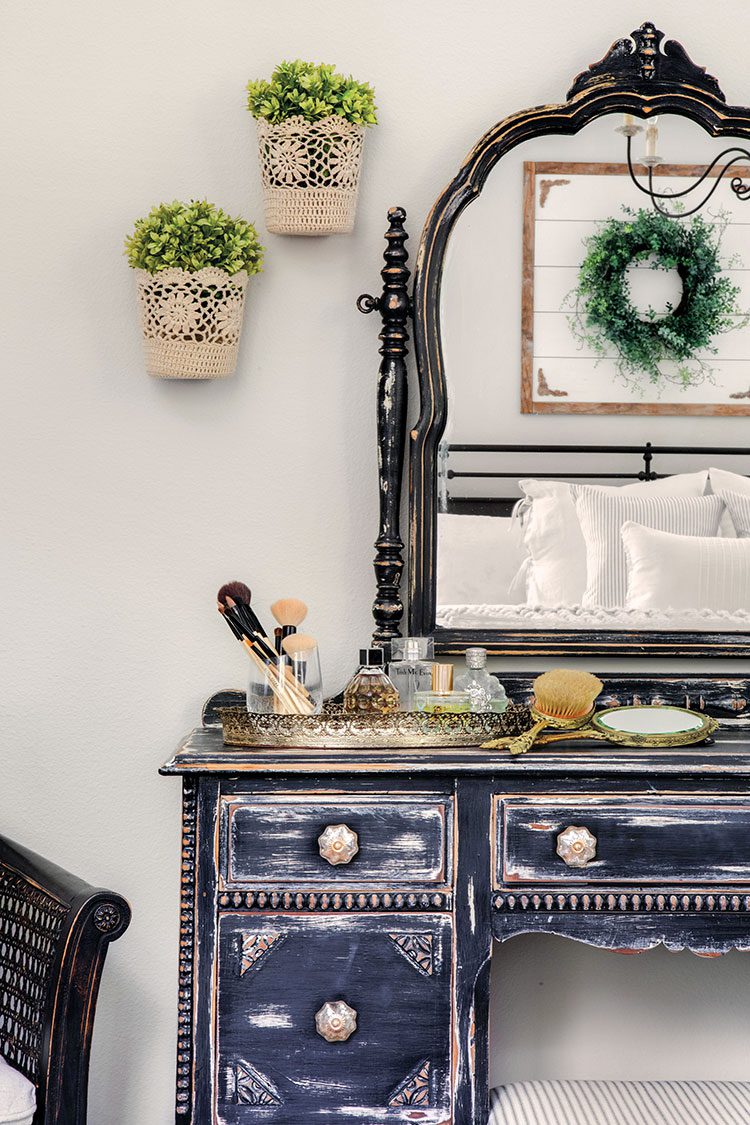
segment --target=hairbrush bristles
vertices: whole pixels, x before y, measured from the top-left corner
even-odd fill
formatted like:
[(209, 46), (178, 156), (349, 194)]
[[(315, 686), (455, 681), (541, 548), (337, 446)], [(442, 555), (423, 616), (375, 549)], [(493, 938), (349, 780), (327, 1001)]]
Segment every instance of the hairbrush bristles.
[(593, 708), (595, 700), (603, 689), (603, 683), (594, 675), (584, 671), (565, 669), (553, 669), (539, 676), (534, 682), (535, 697), (533, 706), (539, 713), (547, 716), (566, 720), (579, 718), (589, 714)]

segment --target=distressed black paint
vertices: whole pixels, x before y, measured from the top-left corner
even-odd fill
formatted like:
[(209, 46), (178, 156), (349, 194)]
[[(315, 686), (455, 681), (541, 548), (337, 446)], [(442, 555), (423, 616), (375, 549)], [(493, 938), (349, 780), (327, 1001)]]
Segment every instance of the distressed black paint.
[[(109, 944), (124, 933), (130, 922), (130, 907), (119, 894), (95, 888), (47, 860), (0, 837), (0, 950), (5, 971), (0, 986), (0, 1046), (2, 1053), (36, 1085), (37, 1107), (33, 1125), (86, 1125), (89, 1061), (98, 989)], [(32, 965), (45, 961), (46, 969), (32, 976)]]
[[(192, 733), (164, 769), (197, 789), (195, 856), (190, 849), (191, 802), (184, 855), (194, 929), (182, 922), (182, 962), (192, 970), (181, 981), (181, 1006), (195, 995), (193, 1034), (185, 1054), (194, 1060), (186, 1092), (194, 1125), (210, 1121), (216, 1104), (221, 1122), (244, 1121), (257, 1112), (279, 1125), (319, 1120), (355, 1125), (355, 1088), (362, 1092), (368, 1125), (394, 1120), (453, 1125), (487, 1125), (489, 964), (492, 942), (532, 931), (557, 934), (609, 949), (687, 948), (708, 955), (750, 947), (750, 730), (730, 717), (742, 714), (747, 683), (738, 679), (655, 678), (650, 688), (643, 678), (604, 679), (604, 696), (648, 694), (670, 701), (684, 696), (722, 714), (725, 725), (714, 745), (652, 752), (582, 742), (532, 752), (519, 761), (475, 748), (398, 750), (235, 749), (224, 747), (215, 709), (233, 693), (215, 696), (204, 709), (206, 726)], [(315, 847), (316, 833), (333, 812), (362, 834), (362, 862), (325, 870)], [(342, 999), (364, 1015), (360, 1028), (346, 1044), (327, 1044), (314, 1032), (314, 1013), (327, 1000)], [(589, 869), (570, 869), (555, 853), (556, 836), (571, 823), (586, 826), (597, 836), (598, 856)], [(519, 698), (529, 691), (531, 675), (505, 678)], [(232, 835), (228, 810), (241, 809), (243, 825)], [(391, 854), (385, 841), (390, 832), (401, 836), (402, 846)], [(406, 862), (410, 837), (416, 863)]]
[(373, 644), (383, 645), (400, 635), (400, 623), (404, 610), (400, 591), (404, 544), (400, 534), (400, 508), (406, 426), (408, 320), (410, 312), (408, 254), (405, 245), (408, 236), (404, 228), (406, 213), (402, 207), (392, 207), (388, 213), (387, 247), (384, 253), (385, 264), (381, 272), (383, 291), (381, 297), (361, 296), (357, 302), (361, 312), (379, 311), (382, 321), (381, 343), (377, 398), (377, 417), (380, 517), (374, 564), (377, 590), (373, 611), (376, 626), (373, 636)]

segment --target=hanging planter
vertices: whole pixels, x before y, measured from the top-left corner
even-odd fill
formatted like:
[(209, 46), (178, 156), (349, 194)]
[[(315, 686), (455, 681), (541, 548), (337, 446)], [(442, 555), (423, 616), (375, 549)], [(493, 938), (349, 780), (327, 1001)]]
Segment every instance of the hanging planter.
[(138, 221), (126, 245), (129, 262), (136, 271), (147, 372), (161, 378), (186, 379), (221, 378), (232, 374), (236, 367), (243, 317), (245, 293), (249, 276), (261, 270), (263, 251), (252, 223), (231, 217), (205, 200), (188, 204), (176, 202), (154, 208), (146, 218)]
[(301, 235), (322, 235), (352, 232), (355, 218), (365, 131), (367, 126), (377, 122), (372, 88), (336, 72), (334, 67), (297, 61), (279, 64), (270, 80), (248, 83), (248, 107), (257, 120), (260, 163), (265, 202), (266, 224), (271, 233)]

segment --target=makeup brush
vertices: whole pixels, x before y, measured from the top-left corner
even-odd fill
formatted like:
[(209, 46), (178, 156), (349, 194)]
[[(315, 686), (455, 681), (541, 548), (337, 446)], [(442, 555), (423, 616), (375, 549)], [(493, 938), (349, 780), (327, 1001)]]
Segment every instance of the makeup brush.
[[(218, 596), (218, 609), (235, 635), (241, 642), (258, 666), (265, 669), (264, 674), (276, 697), (283, 705), (282, 710), (292, 710), (297, 713), (311, 713), (314, 707), (307, 689), (296, 679), (292, 670), (285, 661), (281, 660), (268, 641), (248, 625), (243, 609), (248, 604), (243, 600), (237, 604), (231, 594), (238, 594), (244, 599), (250, 591), (246, 588), (237, 590), (244, 585), (240, 583), (230, 583), (220, 589)], [(290, 699), (296, 706), (286, 705)]]
[(218, 601), (226, 605), (228, 598), (232, 600), (237, 607), (240, 614), (244, 619), (251, 631), (258, 633), (262, 637), (267, 638), (266, 632), (253, 610), (251, 606), (252, 594), (250, 589), (246, 584), (239, 581), (233, 581), (222, 586), (217, 595)]
[(298, 627), (307, 616), (308, 608), (304, 602), (295, 598), (287, 598), (278, 600), (271, 605), (271, 613), (282, 630), (282, 644), (284, 638), (296, 633)]
[[(532, 716), (536, 721), (530, 729), (507, 744), (512, 755), (520, 755), (530, 750), (537, 737), (547, 726), (562, 730), (574, 730), (585, 726), (593, 713), (595, 700), (603, 689), (603, 684), (597, 677), (588, 672), (564, 669), (554, 669), (539, 676), (534, 682), (534, 700), (530, 709)], [(496, 748), (505, 741), (501, 739), (483, 744), (483, 748)]]
[(308, 660), (317, 650), (317, 642), (315, 638), (309, 635), (296, 633), (283, 638), (282, 647), (284, 652), (291, 661), (295, 678), (300, 683), (305, 685), (308, 681)]

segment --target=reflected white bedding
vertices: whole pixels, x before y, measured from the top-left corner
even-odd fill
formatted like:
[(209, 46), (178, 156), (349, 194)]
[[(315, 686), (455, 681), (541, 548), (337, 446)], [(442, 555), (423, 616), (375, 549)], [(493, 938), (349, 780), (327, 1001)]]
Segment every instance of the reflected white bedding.
[(602, 607), (588, 608), (580, 605), (555, 607), (499, 604), (438, 605), (437, 612), (437, 625), (445, 628), (508, 629), (559, 629), (564, 628), (604, 630), (628, 630), (703, 631), (750, 632), (750, 612), (713, 611), (708, 609), (650, 610)]

